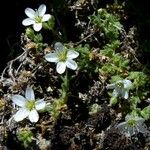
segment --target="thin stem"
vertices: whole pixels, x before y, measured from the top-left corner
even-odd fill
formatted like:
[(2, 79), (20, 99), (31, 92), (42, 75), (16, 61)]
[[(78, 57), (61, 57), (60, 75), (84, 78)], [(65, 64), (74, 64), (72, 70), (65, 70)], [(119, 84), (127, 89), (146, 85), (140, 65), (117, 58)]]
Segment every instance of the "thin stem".
[(68, 70), (66, 70), (66, 73), (64, 77), (63, 76), (62, 90), (62, 98), (65, 104), (67, 102), (68, 98), (69, 85), (68, 74)]

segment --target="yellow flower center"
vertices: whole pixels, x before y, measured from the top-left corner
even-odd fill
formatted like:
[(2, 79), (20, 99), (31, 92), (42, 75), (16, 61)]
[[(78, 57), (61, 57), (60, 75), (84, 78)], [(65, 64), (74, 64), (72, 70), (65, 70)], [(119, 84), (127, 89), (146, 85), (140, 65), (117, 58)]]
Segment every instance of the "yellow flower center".
[(42, 17), (38, 16), (35, 17), (35, 22), (38, 23), (42, 23)]
[(67, 58), (67, 51), (66, 50), (62, 50), (62, 52), (59, 52), (58, 55), (59, 61), (65, 62)]
[(123, 88), (124, 86), (124, 84), (120, 82), (115, 85), (119, 88)]
[(29, 111), (30, 111), (35, 108), (35, 101), (33, 100), (29, 100), (28, 102), (27, 100), (26, 107)]
[(137, 123), (137, 121), (133, 119), (131, 119), (127, 121), (128, 125), (131, 127), (135, 126)]

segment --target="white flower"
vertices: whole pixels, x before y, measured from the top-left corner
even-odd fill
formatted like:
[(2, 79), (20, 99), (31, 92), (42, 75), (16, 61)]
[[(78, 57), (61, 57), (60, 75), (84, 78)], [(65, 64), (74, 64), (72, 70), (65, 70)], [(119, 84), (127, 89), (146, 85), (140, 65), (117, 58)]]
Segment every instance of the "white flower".
[(49, 20), (52, 16), (49, 14), (45, 14), (46, 10), (46, 5), (42, 4), (42, 6), (41, 4), (37, 10), (30, 9), (32, 8), (26, 8), (25, 10), (25, 14), (29, 17), (25, 19), (22, 21), (22, 24), (25, 26), (33, 25), (34, 30), (36, 31), (40, 31), (42, 28), (42, 23)]
[(149, 131), (145, 128), (144, 121), (146, 121), (142, 118), (137, 116), (131, 115), (127, 115), (125, 118), (125, 122), (123, 122), (117, 125), (117, 128), (123, 133), (128, 136), (131, 136), (140, 132), (142, 133), (146, 133)]
[(114, 97), (118, 97), (119, 96), (125, 99), (128, 99), (129, 95), (129, 90), (130, 90), (132, 86), (132, 82), (130, 80), (124, 79), (125, 80), (120, 80), (113, 84), (110, 84), (105, 87), (108, 89), (114, 89), (112, 95)]
[(43, 109), (46, 105), (45, 101), (43, 100), (45, 99), (40, 99), (36, 101), (35, 100), (35, 95), (33, 89), (31, 87), (27, 87), (26, 91), (25, 92), (25, 99), (23, 96), (19, 95), (13, 95), (12, 98), (13, 103), (20, 107), (19, 109), (13, 117), (14, 117), (14, 120), (18, 122), (21, 121), (27, 117), (28, 117), (31, 122), (37, 122), (39, 119), (39, 115), (37, 111)]
[(73, 50), (68, 50), (59, 42), (55, 43), (55, 44), (54, 48), (56, 52), (54, 53), (50, 53), (45, 55), (45, 59), (50, 62), (54, 62), (57, 63), (56, 69), (59, 74), (61, 74), (65, 72), (66, 68), (67, 67), (73, 70), (76, 70), (77, 68), (77, 64), (73, 59), (78, 57), (79, 55), (79, 53)]

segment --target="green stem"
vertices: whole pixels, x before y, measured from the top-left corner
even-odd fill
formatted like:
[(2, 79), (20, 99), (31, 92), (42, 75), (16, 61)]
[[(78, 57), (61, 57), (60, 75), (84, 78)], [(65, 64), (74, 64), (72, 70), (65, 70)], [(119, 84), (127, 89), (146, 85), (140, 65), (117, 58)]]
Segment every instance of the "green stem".
[(65, 104), (67, 102), (68, 98), (69, 84), (68, 76), (68, 72), (66, 69), (66, 73), (64, 77), (63, 76), (62, 90), (62, 98)]

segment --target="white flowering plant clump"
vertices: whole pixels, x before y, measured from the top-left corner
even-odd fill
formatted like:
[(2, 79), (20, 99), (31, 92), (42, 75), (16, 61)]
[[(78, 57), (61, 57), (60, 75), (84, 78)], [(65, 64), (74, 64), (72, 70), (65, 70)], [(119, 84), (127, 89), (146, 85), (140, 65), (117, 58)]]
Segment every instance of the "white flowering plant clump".
[(107, 85), (106, 88), (109, 89), (114, 89), (112, 95), (114, 97), (120, 97), (126, 99), (128, 99), (129, 95), (129, 91), (132, 87), (132, 82), (130, 80), (124, 79), (125, 80), (120, 80), (115, 83)]
[[(57, 149), (59, 146), (71, 148), (75, 146), (77, 150), (86, 145), (95, 149), (99, 148), (108, 149), (129, 149), (134, 146), (137, 149), (146, 149), (150, 142), (149, 136), (150, 104), (149, 97), (150, 90), (149, 69), (146, 63), (141, 63), (142, 59), (141, 51), (140, 49), (145, 47), (139, 46), (139, 41), (136, 37), (138, 31), (135, 26), (130, 25), (128, 33), (120, 23), (126, 18), (119, 12), (124, 12), (124, 2), (104, 3), (106, 4), (102, 9), (96, 1), (84, 3), (84, 6), (81, 1), (76, 2), (52, 0), (44, 4), (36, 1), (30, 3), (38, 6), (34, 8), (30, 6), (23, 9), (23, 13), (24, 17), (21, 21), (21, 26), (26, 29), (21, 33), (19, 41), (10, 44), (17, 49), (11, 52), (19, 55), (9, 61), (0, 76), (0, 131), (4, 133), (7, 126), (7, 132), (14, 136), (10, 138), (0, 134), (0, 150), (10, 148), (9, 142), (13, 148), (18, 143), (20, 148), (29, 149)], [(81, 133), (86, 130), (85, 135), (79, 139), (80, 145), (72, 143), (76, 137), (76, 135)], [(103, 131), (97, 138), (92, 131)], [(80, 11), (76, 11), (76, 5), (83, 6)], [(17, 4), (23, 6), (27, 2), (21, 2)], [(21, 54), (17, 53), (18, 50), (22, 50)], [(71, 129), (74, 134), (70, 136)], [(126, 145), (121, 147), (122, 142)], [(84, 7), (88, 8), (85, 12)], [(100, 125), (96, 125), (100, 121)], [(88, 136), (88, 140), (84, 139)], [(122, 141), (128, 140), (126, 143)], [(136, 56), (137, 52), (140, 53)]]
[(128, 115), (130, 114), (126, 115), (125, 120), (124, 122), (118, 124), (117, 127), (120, 131), (121, 132), (127, 136), (131, 136), (136, 134), (140, 132), (143, 133), (148, 133), (148, 131), (145, 126), (144, 121), (145, 121), (144, 118), (132, 115)]
[(24, 26), (28, 26), (33, 25), (33, 29), (36, 31), (40, 31), (42, 28), (42, 23), (47, 21), (53, 16), (49, 14), (45, 14), (46, 12), (46, 5), (42, 4), (41, 4), (37, 10), (34, 10), (30, 8), (26, 8), (25, 10), (25, 14), (29, 17), (25, 19), (22, 21), (22, 23)]
[(38, 111), (44, 109), (46, 105), (46, 101), (45, 103), (44, 99), (40, 99), (36, 101), (35, 99), (35, 95), (33, 89), (31, 87), (27, 87), (25, 93), (25, 97), (21, 96), (22, 95), (17, 95), (17, 94), (12, 96), (12, 100), (14, 104), (20, 107), (18, 111), (13, 115), (14, 120), (17, 122), (21, 121), (26, 118), (28, 117), (28, 119), (32, 122), (37, 122), (39, 120), (39, 116)]
[(55, 52), (53, 53), (49, 53), (45, 55), (45, 59), (49, 62), (53, 62), (57, 64), (56, 69), (56, 70), (59, 74), (63, 74), (65, 72), (66, 68), (66, 67), (72, 69), (72, 70), (76, 70), (78, 66), (76, 62), (73, 59), (78, 57), (79, 55), (79, 53), (73, 50), (69, 49), (68, 49), (59, 42), (56, 42), (54, 46)]

